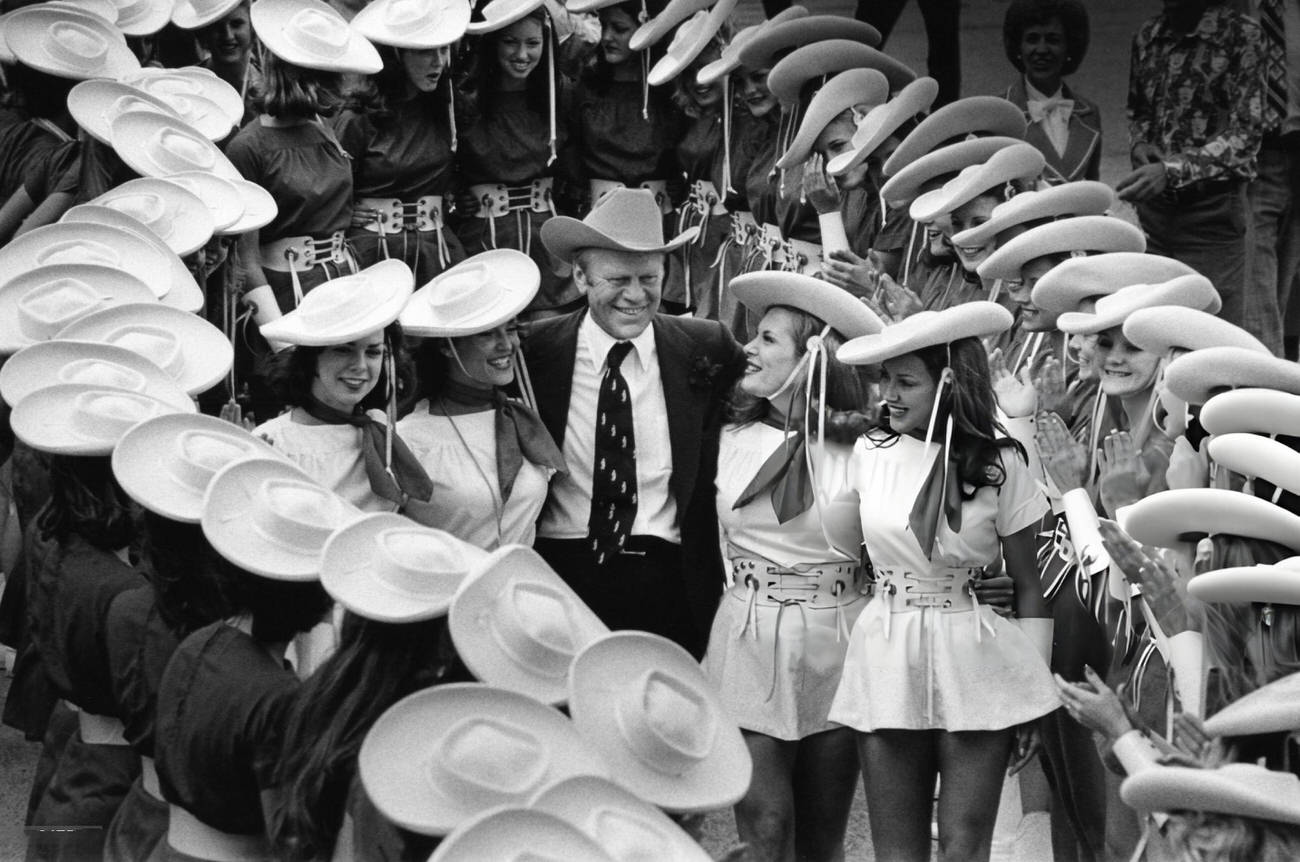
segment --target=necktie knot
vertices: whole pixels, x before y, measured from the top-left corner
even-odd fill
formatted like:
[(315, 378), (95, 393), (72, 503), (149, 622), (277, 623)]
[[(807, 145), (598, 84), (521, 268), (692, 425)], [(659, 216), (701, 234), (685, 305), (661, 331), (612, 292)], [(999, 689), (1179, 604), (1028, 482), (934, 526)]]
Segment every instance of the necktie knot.
[(607, 355), (606, 366), (608, 370), (613, 371), (619, 370), (622, 363), (627, 356), (631, 351), (633, 346), (631, 341), (618, 341), (610, 349)]

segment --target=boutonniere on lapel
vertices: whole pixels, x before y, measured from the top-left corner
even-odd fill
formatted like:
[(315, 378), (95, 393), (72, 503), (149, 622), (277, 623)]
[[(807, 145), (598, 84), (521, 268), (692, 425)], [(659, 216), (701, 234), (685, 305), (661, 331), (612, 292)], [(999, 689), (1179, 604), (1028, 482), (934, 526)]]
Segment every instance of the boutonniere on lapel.
[(714, 362), (707, 354), (699, 354), (693, 358), (687, 380), (690, 389), (694, 391), (707, 392), (716, 391), (720, 379), (726, 371), (725, 364), (718, 362)]

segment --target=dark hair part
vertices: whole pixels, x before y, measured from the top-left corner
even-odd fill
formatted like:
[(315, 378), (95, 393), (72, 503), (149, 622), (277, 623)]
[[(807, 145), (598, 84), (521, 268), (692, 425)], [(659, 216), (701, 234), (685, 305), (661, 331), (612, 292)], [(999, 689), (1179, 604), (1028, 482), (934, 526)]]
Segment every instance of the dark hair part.
[(1007, 58), (1018, 71), (1025, 72), (1024, 63), (1020, 56), (1020, 44), (1024, 31), (1030, 27), (1047, 25), (1054, 19), (1061, 21), (1065, 36), (1066, 54), (1062, 70), (1062, 76), (1072, 75), (1078, 69), (1086, 54), (1090, 39), (1090, 25), (1087, 11), (1081, 0), (1012, 0), (1005, 13), (1003, 25), (1003, 44)]
[(259, 93), (255, 99), (255, 107), (262, 113), (275, 117), (299, 118), (330, 117), (342, 106), (342, 77), (339, 73), (303, 68), (282, 60), (269, 51), (263, 51), (262, 82)]
[[(268, 356), (263, 365), (268, 386), (281, 401), (290, 406), (301, 406), (305, 401), (317, 372), (317, 360), (329, 347), (296, 346)], [(415, 388), (414, 371), (408, 355), (400, 323), (394, 322), (384, 329), (387, 346), (393, 353), (397, 377), (397, 396), (399, 404), (409, 399)], [(361, 410), (382, 409), (386, 406), (388, 381), (385, 363), (375, 387), (360, 403)]]
[(252, 637), (260, 642), (271, 644), (287, 642), (297, 635), (309, 631), (324, 619), (333, 602), (318, 581), (282, 581), (256, 575), (239, 568), (212, 549), (209, 559), (219, 581), (225, 585), (232, 615), (249, 614), (252, 620)]
[(105, 551), (114, 551), (131, 545), (136, 537), (134, 505), (115, 479), (108, 456), (78, 456), (54, 455), (49, 457), (49, 475), (50, 499), (37, 524), (43, 539), (64, 543), (74, 533), (96, 548)]
[(387, 708), (408, 694), (437, 683), (450, 665), (452, 655), (444, 618), (405, 624), (382, 623), (347, 615), (340, 646), (296, 693), (287, 720), (275, 783), (284, 789), (282, 804), (272, 813), (268, 827), (277, 858), (291, 862), (329, 858), (342, 823), (350, 786), (356, 771), (356, 758), (367, 731)]
[[(963, 499), (971, 499), (981, 487), (1000, 487), (1007, 477), (1001, 462), (1004, 450), (1012, 450), (1027, 463), (1027, 455), (1020, 443), (1005, 435), (1005, 431), (996, 420), (996, 408), (986, 350), (978, 338), (968, 337), (946, 344), (927, 347), (915, 352), (933, 381), (939, 381), (945, 369), (951, 369), (952, 383), (941, 392), (934, 433), (940, 440), (949, 417), (954, 421), (950, 455), (956, 462), (959, 477), (963, 485)], [(884, 431), (886, 438), (899, 436), (891, 429)], [(971, 486), (972, 492), (965, 492), (965, 485)]]
[[(463, 105), (465, 117), (464, 123), (467, 127), (478, 117), (493, 114), (497, 96), (501, 91), (502, 72), (498, 58), (498, 44), (508, 28), (503, 28), (487, 33), (473, 42), (467, 72), (461, 87), (462, 104), (457, 105), (459, 112)], [(546, 117), (549, 103), (547, 75), (550, 68), (548, 58), (554, 46), (551, 33), (552, 23), (543, 5), (522, 19), (538, 21), (542, 28), (542, 53), (537, 66), (528, 77), (525, 84), (525, 104), (539, 116)]]
[[(837, 442), (851, 443), (866, 430), (864, 425), (851, 419), (863, 415), (856, 412), (868, 401), (869, 385), (861, 368), (841, 363), (834, 355), (846, 340), (833, 328), (824, 338), (827, 364), (826, 405), (828, 415), (826, 437)], [(770, 401), (744, 392), (738, 379), (733, 385), (725, 409), (726, 422), (743, 425), (762, 420), (769, 413)], [(790, 313), (796, 325), (792, 334), (797, 360), (807, 354), (807, 341), (820, 333), (826, 324), (815, 316), (795, 307), (776, 305), (767, 309), (779, 308)], [(814, 380), (813, 399), (821, 399), (818, 382)], [(802, 417), (791, 416), (792, 427), (802, 425)]]
[(145, 509), (143, 516), (142, 557), (146, 573), (153, 588), (159, 613), (163, 621), (175, 634), (182, 637), (205, 625), (232, 615), (233, 611), (220, 578), (221, 568), (210, 565), (214, 553), (198, 524), (182, 523)]

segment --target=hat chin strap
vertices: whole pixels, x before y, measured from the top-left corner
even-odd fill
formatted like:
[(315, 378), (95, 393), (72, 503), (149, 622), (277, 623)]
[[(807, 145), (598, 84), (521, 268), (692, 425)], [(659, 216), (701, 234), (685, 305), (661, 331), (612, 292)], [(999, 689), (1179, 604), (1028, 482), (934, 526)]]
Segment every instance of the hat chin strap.
[(557, 157), (557, 137), (555, 56), (558, 46), (553, 24), (549, 12), (542, 17), (546, 31), (548, 61), (547, 62), (549, 113), (549, 154), (547, 165), (553, 164)]

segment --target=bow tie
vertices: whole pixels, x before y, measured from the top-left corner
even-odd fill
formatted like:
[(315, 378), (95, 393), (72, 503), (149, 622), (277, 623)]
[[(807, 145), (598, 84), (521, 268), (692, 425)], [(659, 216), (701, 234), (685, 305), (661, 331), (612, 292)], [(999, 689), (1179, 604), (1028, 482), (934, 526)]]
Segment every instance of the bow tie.
[(1027, 100), (1027, 111), (1031, 122), (1041, 122), (1050, 117), (1057, 118), (1067, 122), (1070, 117), (1074, 106), (1074, 99), (1052, 97), (1040, 100)]

